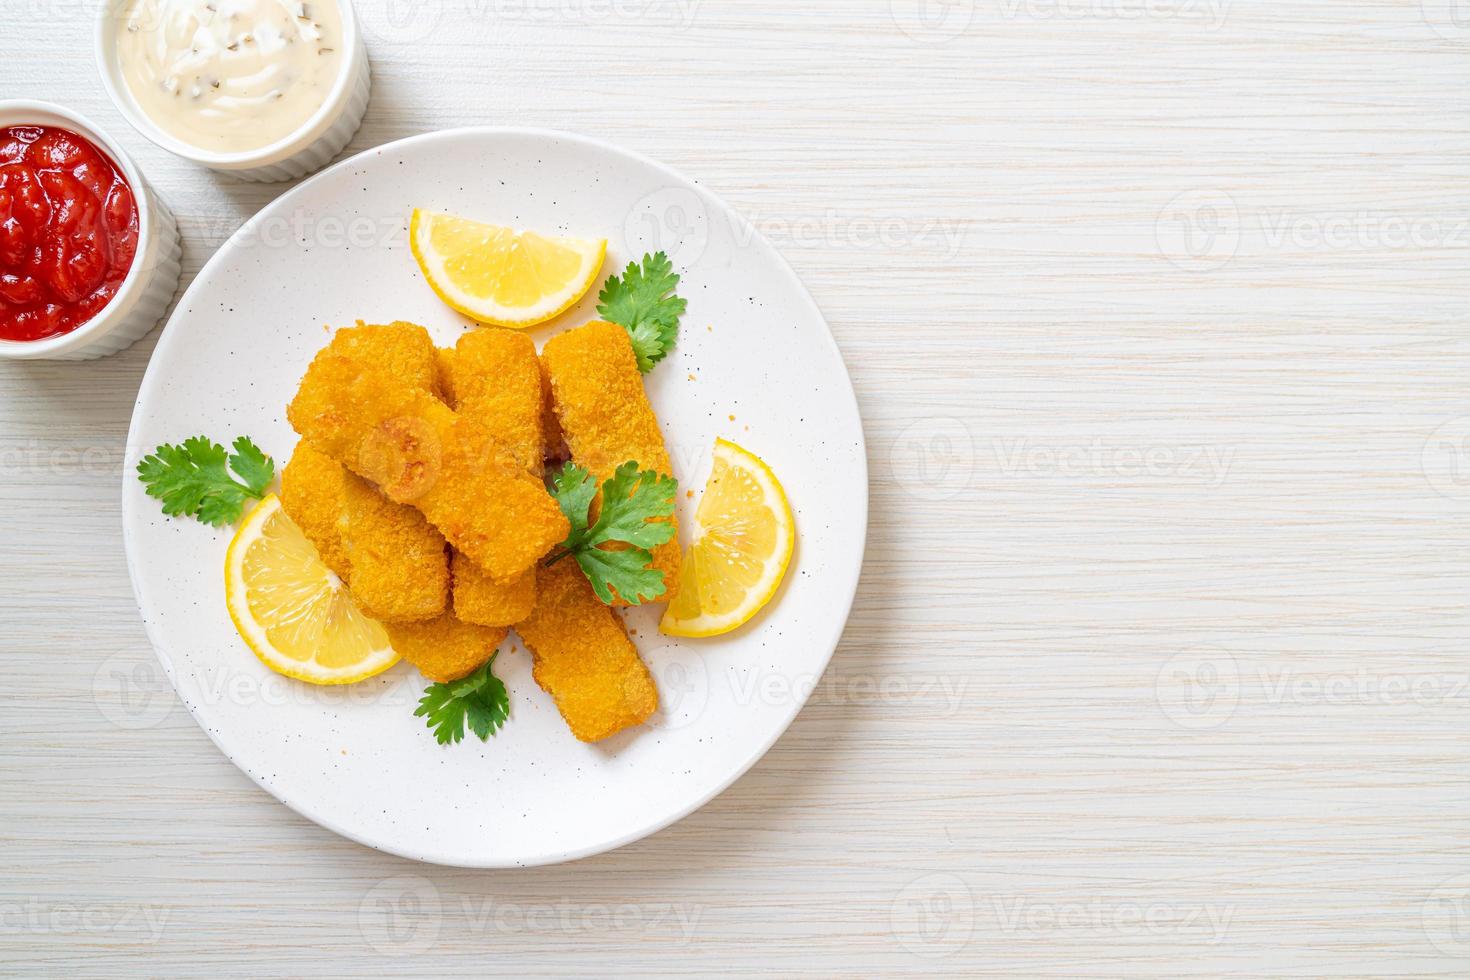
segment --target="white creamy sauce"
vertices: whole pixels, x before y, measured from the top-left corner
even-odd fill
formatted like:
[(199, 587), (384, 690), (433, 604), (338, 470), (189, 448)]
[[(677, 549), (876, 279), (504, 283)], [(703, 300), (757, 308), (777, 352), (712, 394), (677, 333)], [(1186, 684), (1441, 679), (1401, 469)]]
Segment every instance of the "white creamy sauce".
[(228, 153), (260, 149), (295, 132), (325, 103), (342, 68), (344, 38), (341, 11), (336, 0), (130, 0), (125, 15), (119, 20), (116, 40), (122, 75), (135, 102), (158, 127), (174, 137), (202, 149)]

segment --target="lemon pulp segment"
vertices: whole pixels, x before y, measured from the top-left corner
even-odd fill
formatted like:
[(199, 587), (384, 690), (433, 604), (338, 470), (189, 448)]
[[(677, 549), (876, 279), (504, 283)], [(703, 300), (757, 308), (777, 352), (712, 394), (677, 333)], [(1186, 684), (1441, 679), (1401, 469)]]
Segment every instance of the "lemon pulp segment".
[(693, 540), (683, 559), (680, 591), (666, 612), (660, 627), (665, 633), (678, 636), (711, 636), (729, 632), (750, 620), (771, 599), (785, 575), (795, 543), (794, 521), (783, 489), (770, 468), (756, 456), (726, 440), (717, 441), (712, 471), (696, 516)]
[(245, 519), (231, 544), (226, 561), (226, 595), (232, 618), (241, 636), (262, 661), (282, 674), (316, 684), (347, 684), (385, 671), (399, 660), (382, 626), (361, 612), (343, 583), (325, 566), (311, 543), (280, 507), (279, 499), (270, 495)]
[(604, 261), (607, 241), (551, 236), (489, 224), (445, 214), (415, 209), (409, 226), (413, 253), (430, 286), (448, 305), (481, 322), (510, 327), (524, 327), (547, 321), (570, 307), (588, 291)]

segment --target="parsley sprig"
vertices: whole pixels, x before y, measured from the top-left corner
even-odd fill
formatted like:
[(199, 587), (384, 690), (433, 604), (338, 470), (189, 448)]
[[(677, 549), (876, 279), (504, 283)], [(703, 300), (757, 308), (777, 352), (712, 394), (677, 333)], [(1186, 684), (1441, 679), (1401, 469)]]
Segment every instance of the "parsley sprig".
[(571, 524), (571, 532), (552, 562), (574, 556), (602, 603), (612, 604), (614, 590), (623, 601), (636, 605), (655, 600), (668, 591), (662, 571), (647, 567), (653, 559), (649, 550), (670, 540), (676, 533), (673, 525), (661, 519), (674, 515), (677, 480), (651, 471), (640, 471), (637, 463), (629, 460), (601, 485), (601, 510), (595, 522), (590, 521), (590, 507), (600, 488), (587, 469), (568, 463), (552, 477), (552, 493)]
[(239, 437), (233, 444), (233, 454), (203, 435), (185, 440), (180, 446), (164, 444), (139, 463), (137, 469), (148, 495), (160, 500), (165, 515), (193, 517), (210, 526), (222, 526), (239, 520), (246, 502), (252, 499), (263, 499), (275, 475), (274, 462), (247, 437)]
[(415, 717), (426, 717), (428, 727), (433, 730), (439, 745), (459, 743), (464, 738), (466, 725), (482, 741), (486, 741), (502, 727), (508, 718), (510, 709), (509, 696), (504, 683), (492, 671), (498, 652), (484, 666), (466, 678), (454, 682), (434, 684), (426, 690), (415, 713)]
[(630, 263), (621, 278), (614, 276), (610, 277), (599, 294), (598, 312), (609, 321), (623, 326), (629, 334), (642, 373), (648, 373), (675, 346), (680, 319), (687, 308), (686, 300), (672, 294), (680, 280), (665, 252), (644, 256), (641, 268), (638, 263)]

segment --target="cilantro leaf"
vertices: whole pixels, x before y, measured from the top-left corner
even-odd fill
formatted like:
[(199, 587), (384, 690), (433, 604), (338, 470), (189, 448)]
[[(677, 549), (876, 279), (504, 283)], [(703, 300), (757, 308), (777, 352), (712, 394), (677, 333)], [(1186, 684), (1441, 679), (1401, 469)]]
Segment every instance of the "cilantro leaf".
[(614, 591), (625, 601), (636, 605), (657, 599), (668, 590), (662, 571), (648, 567), (653, 558), (649, 550), (672, 539), (676, 532), (672, 524), (661, 519), (674, 515), (677, 480), (651, 471), (640, 471), (637, 463), (629, 460), (601, 485), (601, 510), (595, 522), (590, 519), (590, 507), (597, 492), (597, 483), (585, 468), (568, 463), (553, 478), (553, 493), (572, 527), (557, 560), (573, 555), (601, 601), (611, 605)]
[(589, 510), (598, 490), (597, 484), (589, 471), (584, 468), (568, 463), (552, 477), (553, 495), (571, 526), (568, 542), (573, 541), (580, 534), (585, 534), (589, 517)]
[(262, 497), (274, 478), (274, 464), (270, 457), (266, 455), (248, 438), (243, 436), (236, 439), (232, 446), (234, 453), (228, 457), (230, 468), (243, 480), (253, 496)]
[(655, 601), (667, 591), (663, 571), (647, 567), (652, 558), (651, 553), (643, 549), (607, 550), (589, 548), (575, 554), (576, 560), (591, 584), (596, 595), (605, 604), (610, 605), (615, 601), (614, 588), (617, 596), (634, 605)]
[(677, 323), (671, 328), (652, 320), (645, 320), (627, 328), (641, 374), (648, 374), (657, 363), (663, 359), (672, 348), (676, 339)]
[[(222, 526), (239, 520), (247, 500), (263, 498), (274, 477), (274, 462), (246, 437), (240, 437), (233, 443), (234, 455), (202, 435), (185, 440), (180, 446), (163, 444), (138, 464), (139, 479), (145, 484), (147, 494), (161, 501), (163, 512), (170, 517), (193, 517), (210, 526)], [(232, 469), (244, 482), (239, 482), (230, 474)]]
[(669, 523), (654, 519), (671, 517), (675, 512), (676, 479), (650, 471), (640, 471), (637, 462), (629, 461), (620, 466), (602, 488), (602, 507), (596, 523), (587, 531), (588, 541), (593, 547), (610, 542), (623, 542), (642, 548), (651, 548), (666, 542), (674, 536), (675, 528)]
[(501, 728), (509, 717), (510, 704), (506, 686), (492, 671), (498, 651), (484, 666), (466, 678), (454, 682), (434, 684), (426, 690), (415, 712), (415, 717), (426, 717), (428, 726), (432, 729), (439, 745), (455, 744), (463, 740), (467, 722), (471, 732), (484, 742)]
[(609, 278), (599, 294), (598, 312), (609, 321), (623, 326), (629, 334), (642, 373), (648, 373), (676, 344), (679, 322), (687, 307), (687, 302), (673, 293), (680, 280), (665, 252), (644, 256), (641, 268), (637, 263), (630, 263), (620, 280), (616, 275)]

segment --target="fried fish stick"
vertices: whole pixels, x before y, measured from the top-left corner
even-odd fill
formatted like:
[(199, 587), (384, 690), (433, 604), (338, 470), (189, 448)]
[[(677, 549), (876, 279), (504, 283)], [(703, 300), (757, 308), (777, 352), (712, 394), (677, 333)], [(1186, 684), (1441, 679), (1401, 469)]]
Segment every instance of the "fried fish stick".
[[(439, 616), (447, 607), (450, 573), (445, 538), (413, 508), (390, 501), (358, 476), (343, 471), (342, 478), (344, 491), (340, 515), (346, 522), (340, 539), (352, 574), (346, 578), (356, 600), (371, 617), (387, 622), (424, 620)], [(404, 322), (370, 327), (359, 322), (357, 327), (337, 331), (329, 348), (359, 363), (384, 367), (412, 385), (438, 391), (436, 350), (425, 328)], [(311, 462), (320, 468), (319, 458)]]
[[(448, 606), (450, 578), (446, 540), (417, 510), (386, 498), (377, 488), (350, 473), (346, 478), (347, 553), (352, 566), (351, 587), (355, 597), (373, 617), (385, 622), (420, 621), (440, 616)], [(336, 332), (331, 347), (358, 362), (381, 366), (411, 385), (438, 392), (437, 352), (425, 328), (401, 321), (382, 326), (366, 326), (360, 320), (358, 326)]]
[[(604, 481), (624, 462), (636, 461), (641, 469), (672, 476), (672, 465), (656, 418), (647, 397), (627, 331), (618, 325), (596, 321), (553, 338), (544, 345), (542, 359), (549, 380), (554, 411), (573, 461)], [(680, 549), (677, 536), (654, 549), (651, 566), (663, 572), (667, 591), (661, 601), (672, 600), (679, 584)], [(668, 520), (677, 525), (677, 517)]]
[(393, 502), (368, 482), (344, 470), (346, 491), (345, 507), (347, 520), (346, 549), (351, 568), (350, 588), (367, 615), (386, 623), (419, 621), (439, 616), (449, 607), (450, 581), (446, 539), (415, 509)]
[(597, 742), (644, 722), (658, 708), (658, 689), (615, 612), (598, 599), (576, 562), (566, 561), (539, 570), (537, 606), (529, 618), (515, 627), (534, 657), (533, 675), (538, 685), (552, 696), (575, 737), (584, 742)]
[(526, 617), (534, 607), (537, 593), (537, 567), (532, 566), (511, 582), (503, 584), (496, 583), (477, 565), (460, 552), (452, 552), (450, 565), (453, 583), (453, 606), (457, 615), (466, 622), (489, 626), (509, 626)]
[(317, 354), (287, 412), (292, 426), (322, 451), (377, 486), (394, 502), (414, 505), (456, 549), (465, 553), (496, 582), (511, 582), (566, 537), (570, 526), (540, 481), (515, 465), (494, 438), (481, 426), (456, 414), (429, 389), (414, 387), (376, 365), (365, 363), (330, 347)]
[(449, 575), (444, 538), (416, 511), (388, 501), (379, 491), (303, 441), (282, 472), (282, 503), (287, 513), (317, 549), (326, 564), (347, 584), (355, 600), (367, 616), (385, 622), (425, 620), (440, 616), (448, 606)]
[[(544, 449), (542, 439), (543, 394), (541, 373), (534, 342), (523, 334), (501, 329), (487, 328), (462, 335), (454, 351), (440, 350), (439, 361), (441, 386), (446, 400), (461, 416), (480, 423), (497, 439), (516, 464), (539, 478), (543, 471)], [(534, 565), (511, 583), (499, 584), (458, 551), (452, 557), (454, 611), (463, 621), (489, 626), (509, 626), (527, 617), (534, 607), (536, 595), (536, 569)]]
[(440, 393), (437, 351), (426, 328), (402, 320), (385, 325), (368, 325), (359, 320), (355, 327), (339, 329), (334, 335), (329, 347), (342, 355), (375, 365), (410, 387), (426, 389), (436, 394)]
[(439, 365), (445, 400), (459, 413), (484, 425), (521, 468), (539, 477), (543, 471), (542, 403), (542, 379), (534, 342), (525, 334), (505, 329), (484, 328), (462, 335), (453, 351), (441, 351)]
[(421, 623), (389, 623), (383, 624), (394, 650), (411, 663), (428, 679), (442, 683), (461, 679), (471, 674), (489, 661), (509, 632), (504, 628), (489, 628), (466, 623), (458, 619), (451, 610), (438, 617)]

